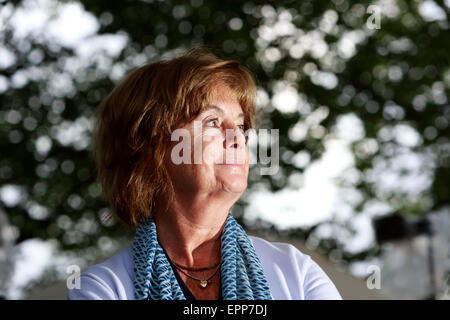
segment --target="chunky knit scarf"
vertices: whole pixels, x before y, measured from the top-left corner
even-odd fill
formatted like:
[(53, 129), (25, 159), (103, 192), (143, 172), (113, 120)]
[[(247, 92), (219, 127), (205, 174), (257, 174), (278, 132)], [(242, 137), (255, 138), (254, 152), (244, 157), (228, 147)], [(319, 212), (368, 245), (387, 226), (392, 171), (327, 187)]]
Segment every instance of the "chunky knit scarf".
[[(224, 300), (271, 300), (272, 296), (260, 261), (250, 240), (243, 228), (235, 220), (230, 210), (221, 237), (221, 252), (222, 262), (221, 269), (222, 295)], [(140, 223), (137, 227), (133, 243), (133, 257), (135, 277), (134, 283), (135, 299), (140, 300), (186, 300), (163, 249), (158, 242), (157, 237), (156, 226), (152, 218), (148, 218)]]

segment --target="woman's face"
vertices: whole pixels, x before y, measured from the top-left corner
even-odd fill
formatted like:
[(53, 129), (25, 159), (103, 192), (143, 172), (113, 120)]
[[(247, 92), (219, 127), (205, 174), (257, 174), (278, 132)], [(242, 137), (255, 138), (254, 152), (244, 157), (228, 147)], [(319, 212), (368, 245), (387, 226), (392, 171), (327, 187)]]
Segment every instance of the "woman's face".
[[(174, 184), (175, 191), (178, 196), (191, 196), (195, 194), (204, 193), (208, 195), (218, 193), (225, 194), (237, 200), (246, 188), (249, 168), (249, 154), (244, 133), (244, 117), (242, 109), (238, 101), (234, 99), (229, 88), (222, 84), (218, 84), (213, 92), (210, 107), (205, 110), (195, 119), (191, 122), (178, 128), (184, 138), (172, 136), (172, 140), (166, 163), (169, 174)], [(177, 164), (184, 157), (183, 163)]]

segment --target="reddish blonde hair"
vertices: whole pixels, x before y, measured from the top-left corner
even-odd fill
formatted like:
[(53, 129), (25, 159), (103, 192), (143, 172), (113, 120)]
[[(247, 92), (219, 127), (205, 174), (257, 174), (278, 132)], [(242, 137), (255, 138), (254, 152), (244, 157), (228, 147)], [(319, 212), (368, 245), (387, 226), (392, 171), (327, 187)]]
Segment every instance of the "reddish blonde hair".
[(239, 102), (245, 116), (245, 130), (253, 128), (255, 124), (254, 100), (256, 92), (256, 87), (251, 73), (237, 61), (220, 59), (203, 46), (196, 46), (171, 59), (161, 59), (147, 64), (134, 70), (125, 77), (99, 105), (93, 135), (94, 157), (97, 169), (97, 180), (102, 188), (102, 195), (112, 208), (112, 216), (118, 217), (121, 222), (130, 227), (136, 227), (141, 218), (151, 216), (156, 204), (166, 212), (174, 196), (174, 190), (164, 164), (164, 156), (170, 143), (171, 134), (179, 123), (188, 123), (200, 114), (208, 104), (215, 85), (219, 83), (226, 84)]

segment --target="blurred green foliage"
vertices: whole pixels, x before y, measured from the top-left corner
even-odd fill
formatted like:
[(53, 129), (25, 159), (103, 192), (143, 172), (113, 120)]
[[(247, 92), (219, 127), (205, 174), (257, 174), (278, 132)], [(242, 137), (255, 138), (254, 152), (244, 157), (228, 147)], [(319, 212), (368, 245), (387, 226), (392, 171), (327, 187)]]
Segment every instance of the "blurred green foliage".
[[(207, 44), (218, 56), (238, 60), (252, 71), (260, 89), (267, 92), (267, 100), (259, 106), (261, 128), (278, 128), (280, 132), (280, 173), (272, 176), (249, 174), (249, 189), (262, 183), (272, 192), (292, 187), (289, 177), (295, 173), (301, 173), (322, 154), (340, 116), (352, 113), (362, 120), (364, 135), (351, 143), (359, 178), (352, 185), (363, 197), (354, 206), (355, 214), (363, 211), (366, 203), (374, 199), (387, 202), (395, 209), (413, 214), (423, 214), (440, 206), (449, 204), (450, 105), (447, 97), (450, 86), (449, 54), (450, 50), (449, 9), (442, 0), (434, 2), (444, 15), (438, 19), (425, 19), (419, 11), (421, 1), (380, 1), (381, 16), (380, 29), (368, 29), (368, 8), (373, 2), (340, 0), (324, 1), (303, 0), (251, 1), (136, 1), (84, 0), (79, 3), (99, 20), (97, 35), (123, 35), (127, 40), (126, 46), (116, 56), (95, 56), (76, 67), (76, 49), (59, 44), (44, 36), (28, 35), (20, 39), (14, 36), (14, 26), (8, 20), (25, 2), (2, 3), (3, 20), (0, 45), (14, 56), (13, 62), (0, 67), (1, 92), (0, 99), (0, 185), (20, 187), (22, 198), (13, 205), (0, 201), (10, 220), (19, 232), (16, 243), (32, 238), (57, 239), (63, 251), (96, 247), (107, 237), (117, 239), (130, 237), (117, 222), (106, 220), (108, 206), (100, 197), (99, 187), (95, 183), (95, 170), (90, 154), (90, 123), (97, 105), (113, 87), (117, 80), (112, 74), (124, 74), (137, 66), (168, 52), (198, 43)], [(385, 192), (379, 191), (369, 175), (375, 163), (386, 163), (388, 169), (391, 158), (406, 150), (428, 156), (432, 184), (412, 200), (399, 190)], [(273, 99), (282, 85), (293, 88), (301, 94), (302, 102), (293, 110), (284, 110), (274, 106)], [(398, 140), (392, 132), (399, 124), (413, 129), (420, 137), (416, 144), (406, 145)], [(338, 239), (323, 239), (321, 246), (326, 251), (342, 248)], [(348, 261), (362, 259), (377, 252), (371, 250), (342, 256)], [(301, 167), (292, 159), (299, 152), (307, 153), (309, 161)], [(291, 236), (306, 238), (317, 226), (306, 230), (291, 230)], [(242, 214), (247, 204), (244, 198), (237, 203), (236, 212)], [(62, 90), (56, 93), (54, 81), (62, 76)], [(295, 128), (302, 128), (304, 134), (295, 134)]]

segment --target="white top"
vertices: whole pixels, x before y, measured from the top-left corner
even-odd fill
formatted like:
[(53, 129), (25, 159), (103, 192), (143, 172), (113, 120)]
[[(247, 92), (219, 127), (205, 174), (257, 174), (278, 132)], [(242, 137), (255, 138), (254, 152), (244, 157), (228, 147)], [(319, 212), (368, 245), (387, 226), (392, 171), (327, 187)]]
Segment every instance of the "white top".
[[(270, 242), (254, 236), (249, 236), (259, 257), (273, 297), (276, 300), (342, 300), (341, 295), (327, 275), (310, 256), (301, 252), (291, 244), (274, 242)], [(134, 275), (132, 251), (132, 242), (106, 261), (86, 268), (80, 275), (80, 289), (68, 289), (68, 299), (73, 300), (134, 300)]]

